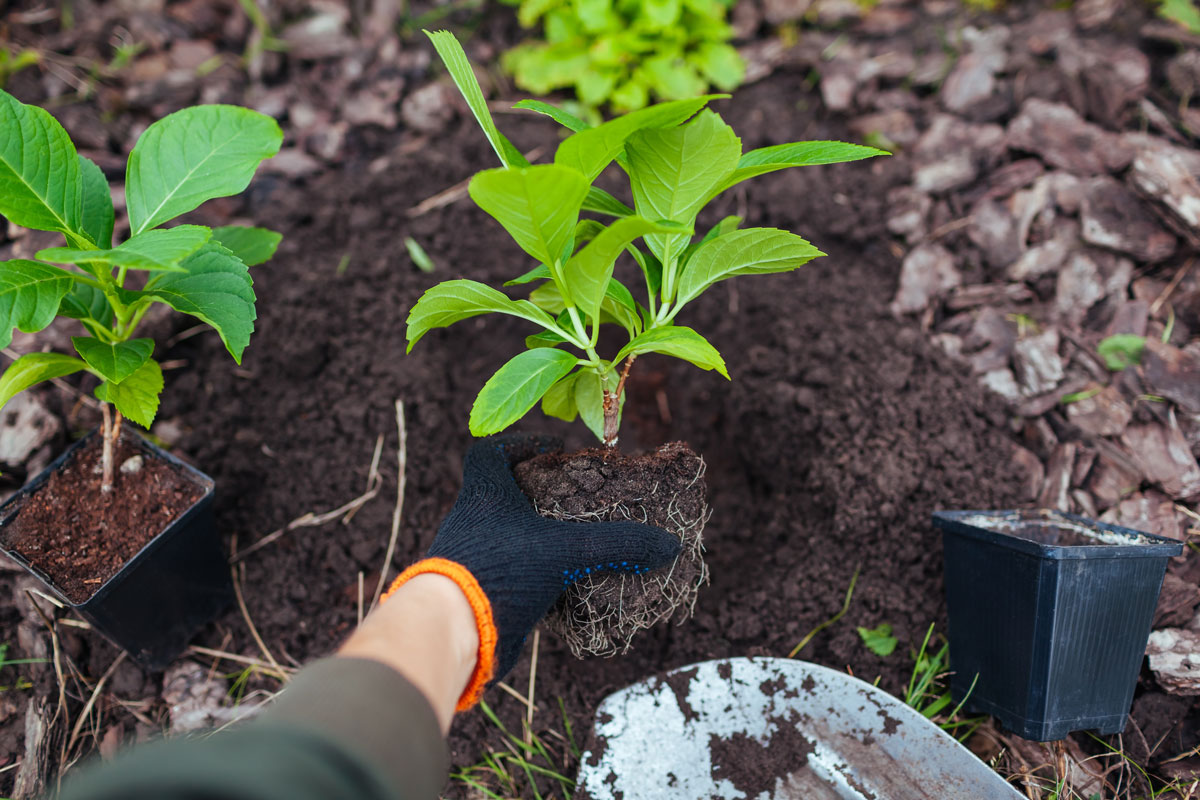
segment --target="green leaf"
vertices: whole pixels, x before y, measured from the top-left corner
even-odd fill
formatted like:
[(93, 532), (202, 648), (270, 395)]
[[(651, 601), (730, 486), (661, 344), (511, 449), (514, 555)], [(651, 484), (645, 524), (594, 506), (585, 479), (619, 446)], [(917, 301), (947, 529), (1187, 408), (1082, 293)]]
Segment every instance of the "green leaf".
[(1200, 8), (1195, 4), (1195, 0), (1162, 0), (1158, 9), (1159, 16), (1183, 27), (1193, 34), (1200, 34)]
[(245, 226), (222, 226), (212, 230), (212, 239), (235, 255), (248, 267), (260, 265), (273, 257), (282, 238), (282, 234), (268, 229)]
[(283, 134), (273, 118), (248, 109), (224, 105), (201, 105), (180, 110), (153, 123), (142, 133), (129, 156), (126, 175), (126, 197), (131, 229), (134, 236), (194, 209), (207, 200), (239, 194), (248, 186), (260, 163), (278, 153)]
[(495, 289), (475, 281), (459, 279), (440, 283), (426, 291), (410, 311), (407, 320), (407, 353), (429, 330), (445, 327), (462, 320), (488, 313), (501, 313), (526, 319), (549, 330), (554, 329), (554, 321), (551, 316), (529, 301), (511, 299)]
[(559, 288), (552, 282), (547, 282), (531, 291), (529, 298), (529, 302), (539, 309), (552, 314), (558, 315), (564, 312), (566, 306)]
[(885, 622), (876, 628), (870, 629), (862, 627), (856, 628), (865, 646), (872, 652), (881, 657), (885, 657), (891, 654), (896, 648), (898, 641), (896, 637), (892, 636), (892, 626)]
[(119, 384), (129, 377), (142, 367), (152, 355), (155, 345), (154, 340), (147, 338), (136, 339), (123, 342), (103, 342), (92, 338), (72, 337), (72, 342), (76, 350), (92, 370), (112, 384)]
[[(690, 123), (675, 128), (639, 131), (630, 137), (626, 145), (629, 162), (629, 174), (637, 212), (645, 218), (669, 220), (690, 226), (712, 192), (734, 169), (740, 155), (740, 140), (715, 112), (704, 110)], [(668, 255), (677, 256), (686, 246), (687, 236), (655, 234), (645, 237), (649, 249), (665, 263)]]
[(620, 362), (628, 356), (652, 352), (656, 352), (684, 359), (705, 370), (716, 370), (728, 380), (729, 376), (724, 362), (718, 351), (703, 337), (692, 329), (684, 326), (664, 326), (650, 329), (628, 343), (617, 355), (613, 362)]
[(21, 103), (0, 89), (0, 213), (15, 225), (38, 230), (67, 232), (80, 230), (82, 184), (79, 159), (75, 148), (62, 126), (45, 110)]
[(1097, 346), (1097, 351), (1110, 371), (1119, 372), (1129, 367), (1140, 363), (1146, 341), (1144, 337), (1131, 334), (1116, 334), (1100, 341)]
[(884, 155), (891, 155), (886, 151), (872, 147), (835, 141), (807, 141), (781, 144), (752, 150), (741, 157), (735, 170), (713, 191), (713, 196), (747, 179), (784, 169), (794, 167), (848, 162)]
[(134, 236), (115, 248), (104, 250), (92, 250), (68, 248), (49, 248), (38, 252), (37, 257), (44, 260), (72, 264), (101, 263), (134, 269), (169, 272), (185, 272), (180, 262), (200, 249), (211, 238), (211, 229), (195, 225), (180, 225), (166, 229), (153, 229)]
[(575, 384), (582, 372), (575, 372), (559, 380), (544, 395), (541, 402), (541, 411), (548, 416), (561, 419), (567, 422), (573, 422), (578, 415), (578, 411), (575, 401)]
[(638, 264), (646, 278), (648, 289), (651, 295), (657, 295), (661, 287), (662, 277), (662, 265), (654, 255), (645, 253), (632, 244), (626, 247)]
[(13, 327), (27, 333), (40, 331), (50, 324), (56, 316), (62, 300), (75, 283), (71, 274), (58, 268), (25, 260), (0, 261), (0, 347), (6, 347), (11, 343)]
[(607, 192), (592, 185), (589, 189), (582, 206), (582, 210), (605, 214), (618, 217), (632, 215), (634, 211)]
[(81, 181), (81, 219), (79, 228), (98, 248), (111, 248), (114, 223), (114, 209), (109, 185), (103, 173), (95, 163), (83, 156), (79, 156)]
[(526, 99), (515, 104), (512, 108), (534, 111), (546, 115), (573, 132), (577, 132), (590, 128), (588, 124), (576, 116), (564, 110), (543, 101), (532, 99)]
[(544, 264), (539, 265), (518, 277), (505, 282), (503, 286), (523, 285), (539, 279), (552, 279), (552, 274), (548, 266)]
[(254, 328), (256, 298), (248, 268), (232, 253), (219, 245), (208, 243), (182, 263), (183, 273), (165, 273), (140, 292), (121, 291), (126, 302), (149, 299), (165, 303), (180, 312), (196, 317), (214, 328), (235, 360), (239, 364)]
[(824, 254), (802, 238), (789, 232), (770, 228), (751, 228), (731, 232), (710, 241), (696, 250), (681, 274), (678, 285), (676, 310), (693, 299), (714, 283), (737, 275), (764, 274), (790, 271)]
[(525, 337), (525, 345), (527, 349), (532, 349), (546, 347), (555, 347), (566, 342), (564, 338), (553, 332), (547, 330)]
[(725, 91), (732, 91), (744, 81), (746, 68), (745, 62), (734, 47), (724, 42), (704, 42), (696, 49), (691, 57), (692, 62), (709, 83)]
[(576, 366), (578, 359), (569, 353), (551, 348), (540, 348), (521, 353), (502, 366), (487, 382), (476, 399), (470, 414), (469, 429), (474, 436), (486, 436), (500, 432), (524, 416), (546, 393), (558, 381)]
[(630, 242), (639, 237), (654, 233), (664, 233), (679, 229), (686, 235), (691, 232), (679, 224), (655, 222), (635, 215), (616, 220), (570, 259), (563, 269), (562, 278), (567, 285), (567, 292), (581, 310), (591, 318), (598, 318), (601, 303), (607, 291), (616, 259)]
[(96, 336), (96, 327), (111, 328), (113, 319), (113, 312), (108, 299), (101, 290), (87, 284), (77, 283), (71, 291), (62, 299), (58, 313), (63, 316), (79, 320)]
[(425, 32), (426, 36), (430, 39), (456, 85), (501, 161), (507, 167), (527, 166), (528, 162), (497, 129), (473, 70), (459, 42), (450, 31)]
[(37, 353), (24, 354), (11, 363), (0, 379), (0, 407), (6, 405), (16, 394), (44, 381), (71, 374), (87, 368), (86, 363), (75, 357), (57, 353)]
[(742, 217), (730, 215), (724, 218), (706, 232), (700, 240), (690, 243), (679, 260), (681, 264), (685, 264), (699, 247), (720, 236), (738, 229), (742, 221)]
[(596, 127), (580, 131), (570, 136), (559, 145), (554, 158), (556, 164), (573, 168), (584, 174), (590, 183), (624, 150), (627, 139), (639, 130), (668, 128), (677, 126), (694, 115), (719, 94), (700, 97), (664, 103), (620, 116)]
[(469, 185), (470, 196), (482, 209), (501, 223), (522, 249), (542, 263), (555, 264), (562, 258), (577, 221), (581, 205), (587, 193), (588, 181), (576, 170), (553, 165), (539, 165), (523, 168), (486, 170), (475, 175)]
[(151, 427), (159, 405), (160, 396), (164, 385), (161, 368), (154, 360), (147, 360), (139, 369), (118, 384), (106, 381), (97, 386), (94, 393), (99, 400), (113, 404), (122, 415), (147, 429)]

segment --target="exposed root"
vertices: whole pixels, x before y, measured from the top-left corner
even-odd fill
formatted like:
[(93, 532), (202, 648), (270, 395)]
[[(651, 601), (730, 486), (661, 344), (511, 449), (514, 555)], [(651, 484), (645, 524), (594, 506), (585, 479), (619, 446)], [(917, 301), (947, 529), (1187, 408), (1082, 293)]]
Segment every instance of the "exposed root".
[[(658, 525), (681, 538), (682, 551), (670, 567), (642, 575), (607, 573), (583, 578), (572, 586), (544, 620), (547, 628), (562, 638), (577, 658), (587, 655), (612, 656), (628, 652), (637, 633), (672, 618), (678, 625), (693, 615), (700, 587), (709, 581), (708, 567), (703, 560), (702, 532), (711, 512), (703, 502), (680, 502), (685, 493), (704, 492), (702, 480), (706, 468), (703, 459), (697, 458), (696, 474), (686, 489), (671, 496), (665, 504), (665, 518), (651, 519), (646, 504), (662, 506), (662, 498), (642, 498), (614, 503), (586, 513), (567, 513), (557, 504), (537, 509), (545, 516), (561, 520), (585, 522), (629, 520)], [(691, 514), (683, 511), (684, 505), (692, 507)], [(661, 487), (657, 485), (650, 495), (658, 494)]]

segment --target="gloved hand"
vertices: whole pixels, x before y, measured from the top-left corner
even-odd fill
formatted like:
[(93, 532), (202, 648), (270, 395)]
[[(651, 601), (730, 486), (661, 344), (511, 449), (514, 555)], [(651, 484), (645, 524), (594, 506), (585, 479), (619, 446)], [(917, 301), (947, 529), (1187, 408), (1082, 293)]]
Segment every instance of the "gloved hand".
[(462, 588), (475, 614), (481, 642), (476, 672), (459, 702), (459, 711), (473, 706), (489, 680), (499, 680), (513, 668), (528, 634), (568, 586), (583, 575), (607, 571), (622, 571), (637, 574), (670, 564), (681, 550), (678, 538), (658, 528), (635, 522), (584, 523), (555, 521), (539, 515), (514, 481), (512, 466), (532, 456), (561, 448), (561, 441), (551, 437), (514, 434), (487, 438), (471, 446), (464, 460), (463, 485), (455, 505), (441, 525), (425, 559), (413, 565), (397, 578), (383, 599), (416, 574), (432, 572), (451, 578)]

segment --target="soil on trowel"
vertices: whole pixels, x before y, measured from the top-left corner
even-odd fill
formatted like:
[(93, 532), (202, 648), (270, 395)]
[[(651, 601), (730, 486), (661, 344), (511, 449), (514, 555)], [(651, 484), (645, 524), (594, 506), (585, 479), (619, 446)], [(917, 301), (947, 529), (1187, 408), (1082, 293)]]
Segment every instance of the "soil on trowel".
[(736, 733), (728, 737), (711, 735), (709, 745), (712, 766), (711, 772), (714, 782), (723, 780), (728, 781), (748, 798), (756, 798), (765, 792), (770, 795), (775, 791), (777, 780), (803, 769), (816, 746), (800, 732), (795, 719), (779, 717), (768, 720), (774, 730), (764, 742), (743, 733)]
[[(155, 456), (134, 437), (122, 436), (114, 450), (114, 487), (110, 495), (101, 494), (102, 438), (96, 434), (52, 473), (44, 485), (20, 503), (16, 515), (0, 534), (0, 543), (22, 555), (33, 567), (45, 574), (73, 603), (84, 603), (135, 554), (204, 495), (205, 488), (186, 476), (177, 466)], [(137, 472), (120, 471), (120, 467), (136, 457), (141, 462)]]
[(671, 618), (680, 623), (691, 615), (699, 587), (706, 582), (707, 572), (702, 559), (702, 530), (707, 517), (704, 461), (681, 442), (675, 442), (643, 455), (629, 456), (612, 449), (589, 449), (573, 453), (547, 453), (517, 465), (514, 470), (517, 483), (544, 516), (584, 523), (600, 521), (635, 521), (657, 526), (681, 538), (681, 553), (672, 564), (640, 576), (621, 572), (586, 576), (571, 586), (548, 616), (546, 625), (562, 637), (577, 655), (610, 655), (628, 650), (636, 633)]

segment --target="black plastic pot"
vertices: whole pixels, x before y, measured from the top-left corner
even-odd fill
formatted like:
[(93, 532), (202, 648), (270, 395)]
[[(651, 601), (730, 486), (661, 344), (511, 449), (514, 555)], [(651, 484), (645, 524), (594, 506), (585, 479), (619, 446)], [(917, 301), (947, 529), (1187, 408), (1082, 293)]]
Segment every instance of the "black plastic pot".
[(966, 708), (991, 714), (1009, 729), (1028, 740), (1058, 741), (1071, 731), (1093, 729), (1111, 735), (1124, 729), (1168, 559), (1182, 552), (1181, 542), (1054, 511), (936, 511), (933, 522), (943, 533), (950, 644), (951, 688), (956, 701), (968, 696)]
[[(33, 567), (21, 553), (5, 548), (3, 552), (44, 583), (49, 591), (124, 650), (145, 670), (160, 670), (181, 653), (194, 633), (217, 615), (234, 600), (230, 571), (215, 530), (212, 509), (214, 483), (211, 478), (127, 430), (122, 439), (135, 438), (144, 458), (165, 460), (204, 489), (204, 495), (147, 544), (83, 603), (72, 603), (48, 576)], [(67, 449), (46, 469), (0, 507), (0, 529), (8, 525), (19, 513), (23, 501), (40, 489), (52, 473), (59, 469), (98, 432), (94, 431)]]

